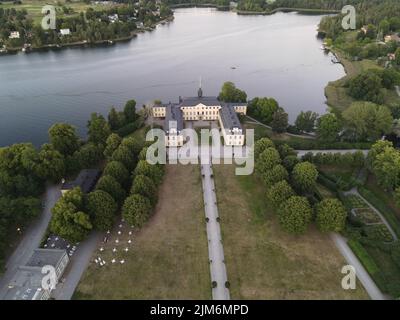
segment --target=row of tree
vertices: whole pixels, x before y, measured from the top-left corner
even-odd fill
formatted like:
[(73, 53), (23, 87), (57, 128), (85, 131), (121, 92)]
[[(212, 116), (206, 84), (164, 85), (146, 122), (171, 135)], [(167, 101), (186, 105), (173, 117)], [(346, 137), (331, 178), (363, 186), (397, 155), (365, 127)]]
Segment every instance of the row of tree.
[[(256, 167), (256, 173), (263, 181), (267, 188), (267, 198), (278, 214), (279, 221), (283, 229), (294, 234), (301, 234), (305, 232), (313, 217), (313, 209), (308, 198), (315, 190), (318, 172), (314, 164), (306, 161), (302, 162), (298, 160), (294, 150), (287, 146), (280, 146), (276, 149), (273, 142), (267, 138), (262, 138), (255, 143), (254, 152)], [(325, 199), (314, 205), (316, 220), (317, 225), (321, 231), (339, 231), (344, 228), (347, 215), (345, 208), (339, 200), (335, 199)]]
[[(361, 101), (355, 102), (340, 115), (340, 117), (333, 113), (328, 113), (321, 116), (314, 112), (310, 111), (301, 111), (297, 117), (293, 126), (288, 126), (288, 115), (274, 98), (255, 98), (248, 104), (248, 113), (252, 116), (265, 124), (270, 125), (273, 131), (279, 133), (287, 131), (292, 133), (299, 134), (306, 132), (316, 132), (318, 138), (323, 141), (334, 142), (340, 139), (348, 141), (374, 141), (383, 135), (392, 132), (393, 126), (393, 118), (398, 116), (400, 106), (394, 105), (390, 108), (383, 105), (379, 105), (369, 102)], [(371, 92), (360, 85), (360, 89), (370, 94), (375, 88)], [(355, 84), (351, 86), (355, 89)]]
[(372, 147), (368, 155), (368, 166), (372, 173), (374, 173), (377, 179), (379, 184), (386, 190), (390, 192), (395, 191), (395, 195), (398, 195), (400, 192), (400, 151), (394, 148), (392, 143), (388, 141), (377, 141)]
[[(139, 181), (135, 180), (132, 187), (132, 180), (130, 172), (138, 165), (142, 166), (141, 162), (138, 162), (139, 157), (143, 157), (143, 149), (144, 142), (136, 138), (132, 137), (121, 138), (117, 133), (113, 132), (108, 128), (109, 124), (102, 118), (102, 121), (96, 122), (99, 116), (93, 117), (89, 122), (89, 141), (100, 143), (103, 151), (102, 156), (107, 160), (101, 177), (97, 182), (95, 190), (87, 195), (84, 195), (80, 189), (76, 188), (66, 193), (57, 203), (53, 210), (53, 214), (50, 226), (50, 231), (74, 243), (83, 240), (92, 229), (104, 231), (111, 229), (115, 220), (116, 215), (127, 200), (126, 196), (131, 188), (140, 188)], [(135, 105), (134, 100), (127, 103), (123, 113), (133, 122), (136, 118), (135, 111), (131, 107)], [(131, 221), (127, 219), (133, 225), (137, 225)], [(147, 181), (147, 175), (143, 178)], [(156, 192), (155, 187), (151, 190)], [(156, 195), (152, 194), (154, 200)]]
[(140, 152), (138, 164), (133, 172), (133, 181), (129, 197), (127, 197), (122, 208), (122, 215), (127, 222), (132, 225), (139, 228), (147, 221), (157, 202), (158, 187), (162, 181), (164, 173), (164, 166), (159, 164), (153, 165), (149, 164), (146, 158), (148, 148), (146, 147)]

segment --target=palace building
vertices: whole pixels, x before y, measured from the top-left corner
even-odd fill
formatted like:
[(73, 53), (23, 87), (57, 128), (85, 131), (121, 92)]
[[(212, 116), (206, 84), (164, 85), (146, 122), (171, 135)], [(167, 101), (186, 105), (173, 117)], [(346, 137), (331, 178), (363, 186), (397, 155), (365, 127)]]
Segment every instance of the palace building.
[(164, 124), (165, 138), (165, 143), (167, 147), (173, 146), (178, 147), (184, 145), (184, 138), (182, 132), (184, 125), (184, 121), (218, 121), (224, 138), (224, 144), (231, 146), (239, 146), (244, 145), (245, 140), (244, 135), (244, 131), (238, 118), (238, 114), (246, 115), (247, 107), (247, 103), (232, 103), (219, 101), (217, 97), (207, 96), (203, 96), (201, 86), (198, 91), (197, 97), (187, 97), (185, 98), (179, 97), (179, 103), (158, 104), (152, 107), (152, 115), (156, 118), (165, 118)]

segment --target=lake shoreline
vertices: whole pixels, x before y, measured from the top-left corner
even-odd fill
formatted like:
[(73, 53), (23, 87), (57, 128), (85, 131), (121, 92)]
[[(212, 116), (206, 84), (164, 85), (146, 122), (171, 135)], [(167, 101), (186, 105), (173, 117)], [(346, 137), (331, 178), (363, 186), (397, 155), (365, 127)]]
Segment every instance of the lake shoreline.
[(141, 28), (134, 31), (128, 36), (124, 37), (107, 40), (101, 40), (89, 43), (87, 40), (62, 44), (56, 44), (46, 45), (38, 47), (30, 47), (28, 51), (23, 51), (23, 47), (14, 48), (10, 48), (5, 51), (7, 52), (0, 52), (0, 56), (5, 55), (10, 55), (17, 54), (21, 51), (28, 54), (35, 52), (40, 52), (52, 50), (60, 50), (66, 48), (90, 48), (101, 47), (105, 45), (112, 45), (123, 42), (127, 42), (137, 37), (141, 33), (150, 32), (154, 30), (158, 25), (162, 25), (173, 21), (175, 16), (171, 15), (171, 16), (159, 21), (150, 27)]

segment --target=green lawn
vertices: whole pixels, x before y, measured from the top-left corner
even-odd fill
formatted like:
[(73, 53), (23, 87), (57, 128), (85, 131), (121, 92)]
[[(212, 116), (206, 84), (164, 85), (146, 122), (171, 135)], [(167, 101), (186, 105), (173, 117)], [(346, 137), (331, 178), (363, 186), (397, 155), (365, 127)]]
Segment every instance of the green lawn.
[(313, 227), (303, 236), (291, 236), (281, 230), (274, 213), (269, 207), (265, 195), (265, 190), (260, 182), (253, 176), (234, 176), (234, 166), (224, 165), (213, 165), (215, 178), (219, 212), (221, 219), (221, 224), (228, 277), (231, 285), (230, 290), (232, 299), (368, 299), (367, 295), (359, 283), (355, 291), (346, 291), (341, 288), (342, 275), (339, 271), (346, 263), (330, 239), (328, 235), (322, 234)]
[(25, 9), (28, 13), (28, 17), (32, 18), (38, 25), (41, 21), (44, 15), (40, 12), (45, 5), (51, 5), (55, 6), (56, 10), (58, 16), (65, 16), (62, 11), (62, 7), (65, 6), (71, 8), (75, 11), (71, 16), (79, 14), (80, 12), (84, 12), (90, 7), (96, 10), (102, 10), (111, 6), (98, 5), (92, 4), (88, 4), (83, 1), (72, 0), (68, 2), (64, 0), (22, 0), (22, 5), (15, 4), (11, 1), (9, 2), (5, 2), (0, 5), (0, 8), (14, 8), (18, 10)]
[[(131, 249), (127, 254), (122, 251), (130, 237), (126, 232), (118, 236), (114, 230), (108, 244), (98, 244), (105, 247), (104, 253), (97, 250), (94, 254), (91, 264), (83, 276), (73, 298), (77, 299), (211, 299), (211, 284), (208, 257), (208, 251), (200, 172), (198, 166), (168, 165), (166, 175), (159, 193), (159, 199), (155, 212), (148, 223), (133, 235), (133, 244)], [(93, 260), (100, 255), (109, 263), (103, 268), (98, 267)], [(118, 263), (113, 265), (109, 262), (114, 257), (123, 258), (127, 261), (122, 265)], [(111, 252), (117, 237), (121, 244), (118, 253)]]

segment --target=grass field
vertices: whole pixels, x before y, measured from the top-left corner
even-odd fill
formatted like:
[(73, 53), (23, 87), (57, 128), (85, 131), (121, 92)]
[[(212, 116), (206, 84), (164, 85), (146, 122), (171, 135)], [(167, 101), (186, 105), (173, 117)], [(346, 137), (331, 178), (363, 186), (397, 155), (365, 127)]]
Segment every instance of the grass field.
[(96, 10), (104, 9), (112, 6), (110, 5), (102, 5), (88, 4), (83, 1), (79, 1), (73, 0), (69, 1), (61, 0), (22, 0), (22, 4), (14, 4), (12, 1), (8, 2), (3, 2), (0, 7), (5, 9), (8, 8), (14, 8), (18, 10), (26, 9), (29, 17), (35, 21), (35, 23), (40, 23), (43, 16), (41, 9), (46, 5), (52, 5), (56, 8), (57, 16), (64, 16), (62, 9), (63, 5), (64, 6), (74, 9), (74, 13), (70, 14), (70, 16), (76, 15), (80, 13), (80, 12), (84, 12), (90, 7)]
[[(211, 292), (206, 231), (204, 216), (200, 174), (198, 166), (169, 165), (167, 169), (165, 178), (159, 193), (159, 200), (154, 214), (147, 224), (133, 236), (133, 247), (125, 257), (126, 262), (122, 265), (118, 263), (114, 265), (108, 264), (102, 269), (92, 262), (82, 279), (74, 296), (77, 299), (211, 299)], [(102, 255), (107, 262), (113, 258), (112, 248), (113, 241), (109, 241), (104, 247), (105, 251)], [(119, 236), (120, 242), (126, 242), (127, 235)], [(98, 250), (93, 257), (100, 255)]]
[(299, 237), (291, 236), (282, 231), (277, 223), (277, 219), (268, 206), (265, 199), (265, 191), (261, 184), (252, 176), (234, 176), (234, 166), (220, 165), (213, 165), (215, 176), (219, 211), (220, 215), (228, 277), (231, 284), (230, 290), (232, 299), (365, 299), (369, 298), (359, 283), (355, 291), (344, 291), (341, 287), (341, 269), (346, 263), (328, 236), (322, 234), (313, 227), (305, 235)]

